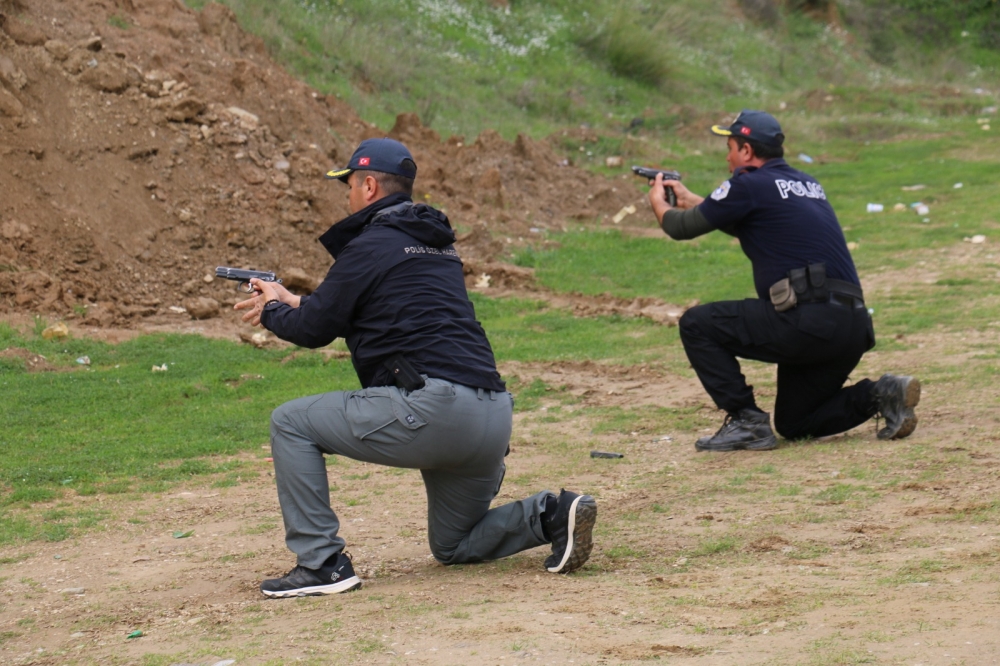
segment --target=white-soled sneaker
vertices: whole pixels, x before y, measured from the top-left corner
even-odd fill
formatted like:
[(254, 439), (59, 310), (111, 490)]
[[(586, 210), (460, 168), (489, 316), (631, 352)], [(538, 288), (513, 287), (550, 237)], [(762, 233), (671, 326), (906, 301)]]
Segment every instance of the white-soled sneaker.
[(588, 559), (593, 547), (592, 532), (597, 517), (597, 505), (593, 497), (562, 490), (553, 517), (546, 516), (546, 524), (552, 544), (552, 553), (545, 561), (545, 566), (548, 571), (554, 573), (568, 573), (581, 567)]
[(355, 573), (349, 556), (342, 552), (331, 558), (318, 571), (300, 566), (294, 567), (288, 574), (281, 578), (264, 580), (260, 586), (261, 592), (266, 596), (273, 598), (282, 598), (339, 594), (358, 589), (362, 586), (362, 581)]

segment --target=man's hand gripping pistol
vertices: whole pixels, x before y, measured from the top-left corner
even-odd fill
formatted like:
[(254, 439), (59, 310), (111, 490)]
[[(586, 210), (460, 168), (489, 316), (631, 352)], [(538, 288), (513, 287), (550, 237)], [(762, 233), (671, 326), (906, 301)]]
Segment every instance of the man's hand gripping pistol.
[[(653, 181), (658, 173), (662, 173), (664, 181), (670, 180), (681, 181), (681, 174), (675, 171), (664, 170), (637, 166), (632, 166), (632, 171), (639, 176)], [(677, 202), (674, 190), (668, 186), (665, 190), (668, 204), (672, 207), (676, 206)]]
[(280, 284), (282, 280), (277, 278), (275, 273), (271, 272), (241, 269), (221, 266), (216, 268), (216, 277), (221, 278), (238, 281), (237, 291), (248, 294), (253, 293), (256, 291), (250, 283), (251, 279), (256, 278), (268, 282), (275, 282)]

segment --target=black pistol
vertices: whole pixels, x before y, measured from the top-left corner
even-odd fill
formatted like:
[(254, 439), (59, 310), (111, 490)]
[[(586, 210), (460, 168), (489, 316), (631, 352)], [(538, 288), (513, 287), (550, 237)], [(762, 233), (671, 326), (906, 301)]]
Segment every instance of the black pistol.
[[(664, 170), (637, 166), (632, 166), (632, 171), (639, 176), (651, 180), (655, 180), (656, 174), (663, 173), (663, 180), (670, 180), (681, 181), (681, 174), (675, 171)], [(666, 187), (665, 190), (668, 202), (671, 207), (676, 206), (676, 196), (672, 187)]]
[(248, 294), (256, 291), (249, 282), (253, 277), (263, 281), (280, 283), (283, 281), (277, 278), (274, 272), (259, 271), (221, 266), (216, 268), (216, 277), (221, 278), (238, 281), (237, 291)]

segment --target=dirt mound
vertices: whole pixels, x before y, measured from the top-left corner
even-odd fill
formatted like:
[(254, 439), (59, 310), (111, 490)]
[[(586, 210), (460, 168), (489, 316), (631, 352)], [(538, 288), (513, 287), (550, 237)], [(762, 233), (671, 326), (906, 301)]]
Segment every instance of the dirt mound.
[[(176, 0), (90, 0), (82, 2), (0, 0), (0, 191), (0, 312), (51, 313), (95, 326), (132, 325), (146, 317), (174, 316), (184, 304), (210, 298), (225, 307), (237, 300), (231, 286), (211, 277), (216, 265), (253, 267), (300, 275), (323, 275), (330, 260), (315, 238), (346, 212), (345, 189), (322, 178), (325, 169), (344, 164), (360, 139), (388, 135), (408, 143), (420, 168), (415, 198), (443, 208), (459, 230), (472, 229), (458, 246), (463, 257), (489, 262), (502, 253), (507, 238), (528, 234), (530, 229), (559, 228), (565, 220), (596, 220), (613, 215), (636, 195), (562, 161), (548, 144), (520, 136), (511, 144), (490, 130), (470, 141), (458, 136), (444, 140), (412, 114), (401, 114), (389, 130), (366, 123), (336, 97), (325, 96), (293, 78), (271, 61), (261, 41), (241, 31), (231, 10), (213, 2), (197, 13)], [(588, 197), (566, 197), (567, 182)]]
[(56, 370), (47, 360), (44, 356), (33, 353), (26, 349), (20, 348), (6, 348), (0, 352), (0, 360), (5, 359), (10, 359), (19, 362), (23, 362), (25, 370), (29, 372), (46, 372)]

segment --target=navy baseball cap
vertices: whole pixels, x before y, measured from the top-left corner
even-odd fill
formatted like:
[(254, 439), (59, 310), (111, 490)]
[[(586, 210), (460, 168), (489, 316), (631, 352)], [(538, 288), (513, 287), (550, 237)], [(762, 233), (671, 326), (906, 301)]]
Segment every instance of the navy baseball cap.
[(356, 170), (368, 170), (387, 173), (415, 179), (417, 168), (409, 150), (401, 142), (388, 138), (375, 138), (362, 141), (352, 156), (347, 166), (339, 170), (332, 170), (326, 173), (326, 178), (340, 180), (346, 183), (349, 176)]
[(777, 120), (770, 114), (762, 111), (750, 110), (743, 110), (731, 125), (727, 127), (716, 125), (709, 130), (714, 134), (722, 136), (739, 136), (770, 146), (778, 147), (782, 145), (785, 137)]

